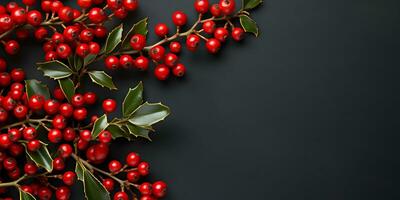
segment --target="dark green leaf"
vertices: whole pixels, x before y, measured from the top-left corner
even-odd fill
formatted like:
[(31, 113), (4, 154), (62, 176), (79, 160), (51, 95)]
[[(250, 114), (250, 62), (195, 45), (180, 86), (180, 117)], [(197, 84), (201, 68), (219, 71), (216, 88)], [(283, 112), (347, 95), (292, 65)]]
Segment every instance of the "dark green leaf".
[(121, 24), (110, 32), (107, 38), (104, 50), (104, 53), (107, 54), (113, 51), (121, 42), (122, 35), (123, 29), (123, 28), (122, 24)]
[(153, 104), (146, 102), (145, 103), (138, 107), (134, 113), (129, 120), (132, 124), (143, 127), (149, 127), (158, 122), (164, 119), (170, 114), (170, 112), (169, 108), (164, 105), (160, 103)]
[(33, 161), (37, 164), (35, 165), (41, 166), (47, 170), (49, 172), (51, 172), (53, 168), (53, 159), (52, 159), (46, 146), (46, 144), (42, 143), (41, 147), (36, 151), (30, 151), (26, 149), (26, 152), (31, 159)]
[(253, 33), (256, 37), (260, 34), (259, 33), (258, 27), (255, 21), (250, 18), (249, 16), (245, 15), (241, 15), (240, 18), (240, 23), (244, 30), (247, 32)]
[(22, 190), (20, 187), (19, 190), (20, 200), (36, 200), (34, 196), (31, 194)]
[(135, 125), (131, 123), (127, 123), (129, 124), (126, 124), (126, 126), (128, 129), (130, 133), (131, 134), (137, 137), (142, 137), (147, 139), (151, 141), (151, 140), (149, 136), (149, 132), (150, 132), (149, 130)]
[(50, 93), (48, 88), (47, 85), (44, 84), (37, 80), (33, 79), (29, 80), (25, 80), (26, 90), (29, 99), (32, 95), (37, 94), (39, 94), (45, 97), (45, 99), (50, 99)]
[(132, 27), (127, 33), (122, 41), (121, 50), (127, 50), (131, 49), (130, 43), (130, 39), (133, 35), (137, 34), (141, 34), (145, 36), (147, 35), (148, 31), (148, 18), (146, 18), (141, 20), (132, 26)]
[(141, 81), (134, 89), (130, 88), (123, 102), (122, 106), (123, 116), (126, 117), (130, 117), (135, 110), (142, 104), (143, 100), (143, 85)]
[(106, 87), (112, 90), (113, 89), (117, 89), (112, 80), (112, 77), (107, 74), (103, 71), (91, 71), (89, 72), (88, 72), (90, 77), (93, 82), (103, 87)]
[(133, 138), (130, 137), (133, 135), (130, 135), (129, 130), (126, 130), (122, 127), (117, 125), (111, 124), (107, 127), (107, 129), (112, 135), (113, 139), (114, 139), (122, 137), (128, 139), (129, 141)]
[(74, 67), (75, 71), (79, 71), (82, 67), (84, 63), (84, 62), (83, 58), (82, 58), (75, 54), (74, 59)]
[(261, 4), (264, 1), (262, 0), (242, 0), (242, 8), (245, 10), (253, 9), (254, 8)]
[(79, 180), (83, 181), (84, 179), (83, 180), (84, 167), (83, 169), (82, 165), (79, 160), (77, 162), (76, 160), (75, 172), (77, 176), (78, 180)]
[(95, 139), (96, 139), (99, 134), (104, 130), (107, 128), (108, 124), (107, 115), (104, 114), (104, 115), (97, 119), (94, 124), (93, 126), (92, 133), (92, 138)]
[(91, 54), (87, 55), (84, 59), (84, 66), (86, 66), (91, 63), (96, 59), (97, 55), (93, 54)]
[(54, 79), (60, 79), (68, 77), (73, 73), (71, 69), (68, 66), (61, 62), (56, 60), (53, 60), (55, 61), (51, 61), (42, 63), (37, 63), (38, 69), (44, 72), (44, 75)]
[(61, 89), (64, 94), (69, 102), (71, 101), (72, 97), (75, 93), (75, 89), (73, 81), (69, 78), (65, 78), (63, 79), (59, 79), (58, 81)]
[(85, 169), (83, 171), (84, 187), (85, 195), (87, 200), (110, 200), (110, 196), (108, 192), (104, 187), (102, 184), (89, 170)]

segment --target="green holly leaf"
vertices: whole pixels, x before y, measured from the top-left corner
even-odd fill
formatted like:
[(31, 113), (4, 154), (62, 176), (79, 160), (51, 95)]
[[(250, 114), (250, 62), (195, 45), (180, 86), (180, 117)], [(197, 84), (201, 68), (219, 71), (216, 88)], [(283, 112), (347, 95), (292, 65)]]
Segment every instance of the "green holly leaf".
[(42, 71), (43, 71), (44, 75), (49, 77), (53, 79), (60, 79), (69, 77), (73, 72), (68, 66), (61, 62), (57, 60), (53, 60), (55, 61), (51, 61), (42, 63), (37, 63), (38, 69)]
[(84, 64), (82, 65), (86, 66), (94, 61), (97, 57), (97, 55), (95, 54), (91, 54), (87, 55), (84, 59)]
[(138, 107), (129, 120), (129, 122), (137, 126), (146, 127), (150, 127), (154, 124), (165, 119), (170, 113), (170, 109), (166, 106), (160, 103), (156, 103), (154, 104), (146, 102), (145, 103)]
[(20, 200), (36, 200), (35, 197), (31, 194), (22, 190), (23, 189), (19, 188), (19, 192)]
[(102, 184), (90, 171), (85, 168), (83, 168), (83, 181), (85, 196), (87, 200), (110, 200), (110, 196), (109, 193)]
[(95, 139), (96, 139), (99, 134), (104, 130), (106, 129), (109, 124), (108, 123), (107, 116), (105, 113), (104, 115), (98, 118), (95, 122), (93, 126), (92, 133), (92, 138)]
[(111, 134), (113, 139), (119, 138), (122, 137), (128, 139), (130, 142), (132, 139), (131, 134), (130, 136), (129, 130), (125, 129), (121, 126), (113, 124), (110, 124), (107, 128), (107, 129)]
[(249, 16), (245, 15), (241, 15), (240, 18), (240, 23), (245, 32), (249, 32), (254, 34), (257, 38), (259, 34), (259, 32), (258, 27), (255, 21), (250, 18)]
[(63, 78), (65, 79), (60, 79), (58, 80), (59, 84), (60, 87), (65, 96), (70, 103), (72, 98), (72, 97), (75, 93), (75, 87), (73, 81), (69, 78)]
[(112, 80), (112, 77), (107, 74), (103, 71), (89, 71), (88, 73), (92, 81), (97, 84), (103, 87), (106, 87), (112, 90), (115, 89), (117, 89)]
[(48, 88), (47, 85), (44, 84), (37, 80), (33, 79), (29, 80), (25, 80), (25, 84), (26, 92), (29, 99), (32, 95), (38, 94), (42, 95), (45, 99), (50, 99), (50, 93)]
[(103, 50), (103, 53), (107, 54), (112, 52), (121, 42), (122, 35), (123, 29), (123, 24), (122, 24), (118, 26), (111, 31), (108, 36)]
[(132, 27), (127, 33), (122, 41), (121, 50), (127, 50), (131, 49), (130, 43), (130, 39), (133, 35), (137, 34), (141, 34), (145, 36), (147, 35), (148, 31), (148, 18), (145, 18), (141, 20), (133, 25)]
[(242, 0), (242, 9), (245, 10), (249, 10), (254, 8), (258, 6), (263, 3), (263, 0)]
[(151, 141), (151, 140), (149, 136), (149, 132), (150, 132), (149, 130), (144, 128), (131, 123), (128, 123), (125, 125), (128, 130), (129, 130), (130, 134), (134, 135), (136, 137), (142, 137), (147, 139)]
[(83, 176), (84, 172), (83, 170), (85, 169), (82, 167), (82, 165), (79, 160), (76, 161), (75, 172), (77, 176), (77, 179), (83, 181), (84, 179), (83, 180), (84, 174)]
[(41, 146), (37, 151), (29, 151), (26, 147), (26, 152), (30, 159), (36, 163), (36, 165), (40, 166), (44, 168), (49, 172), (51, 172), (53, 169), (53, 160), (51, 157), (47, 148), (47, 144), (41, 142), (42, 145)]
[(126, 117), (130, 117), (137, 108), (142, 104), (143, 100), (143, 85), (141, 81), (135, 88), (130, 88), (123, 102), (122, 107), (123, 116)]
[(79, 71), (82, 67), (84, 63), (84, 59), (79, 56), (75, 54), (74, 59), (74, 67), (75, 71)]

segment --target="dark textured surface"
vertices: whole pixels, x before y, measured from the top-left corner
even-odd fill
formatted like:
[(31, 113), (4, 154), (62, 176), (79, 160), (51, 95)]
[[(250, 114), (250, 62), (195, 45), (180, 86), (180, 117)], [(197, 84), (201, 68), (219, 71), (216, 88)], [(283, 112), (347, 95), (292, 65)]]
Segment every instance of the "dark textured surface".
[[(114, 94), (92, 87), (106, 96), (118, 95), (120, 101), (128, 87), (132, 87), (140, 80), (144, 81), (147, 98), (152, 101), (162, 101), (171, 107), (173, 114), (158, 127), (152, 143), (142, 141), (131, 144), (123, 142), (113, 146), (113, 156), (122, 157), (130, 150), (138, 151), (151, 163), (153, 176), (167, 181), (170, 185), (168, 199), (189, 200), (202, 199), (316, 199), (399, 199), (399, 140), (398, 116), (400, 97), (398, 93), (400, 84), (398, 79), (400, 42), (399, 11), (400, 2), (395, 0), (335, 0), (268, 0), (264, 6), (254, 12), (254, 17), (261, 27), (261, 38), (248, 37), (244, 42), (237, 44), (229, 41), (220, 55), (211, 56), (203, 51), (192, 54), (185, 52), (182, 59), (189, 69), (189, 75), (182, 80), (172, 80), (162, 84), (149, 75), (121, 72), (113, 73), (120, 90)], [(158, 20), (170, 23), (169, 16), (176, 8), (192, 13), (192, 0), (158, 0), (142, 1), (140, 11), (129, 18), (130, 24), (147, 15), (151, 18), (151, 28)], [(30, 44), (23, 50), (27, 58), (14, 60), (12, 64), (32, 69), (31, 77), (40, 77), (32, 64), (41, 54), (37, 45)], [(73, 199), (82, 199), (81, 193), (75, 190)]]

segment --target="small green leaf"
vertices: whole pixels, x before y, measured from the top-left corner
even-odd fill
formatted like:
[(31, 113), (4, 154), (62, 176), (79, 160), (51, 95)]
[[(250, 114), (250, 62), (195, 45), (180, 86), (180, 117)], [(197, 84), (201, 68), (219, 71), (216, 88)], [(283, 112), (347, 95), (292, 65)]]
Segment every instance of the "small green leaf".
[(75, 170), (78, 180), (79, 180), (83, 181), (84, 179), (83, 180), (84, 167), (83, 169), (82, 165), (78, 159), (76, 162)]
[(121, 42), (122, 35), (123, 29), (123, 25), (121, 24), (111, 31), (108, 36), (105, 44), (104, 53), (107, 54), (112, 52)]
[(113, 138), (114, 139), (122, 137), (128, 139), (130, 142), (132, 139), (132, 138), (128, 130), (126, 130), (122, 127), (114, 124), (110, 124), (107, 128), (107, 129), (111, 134)]
[(149, 130), (135, 125), (131, 123), (127, 123), (129, 124), (126, 124), (126, 126), (128, 129), (130, 133), (131, 134), (135, 136), (136, 137), (142, 137), (147, 139), (151, 141), (150, 137), (149, 136), (149, 132), (150, 132)]
[(47, 170), (49, 172), (51, 172), (53, 169), (53, 160), (50, 155), (45, 143), (41, 142), (42, 144), (40, 148), (36, 151), (30, 151), (27, 149), (26, 148), (26, 152), (31, 159), (33, 161), (37, 164), (35, 165), (41, 166)]
[(19, 192), (20, 200), (36, 200), (35, 197), (31, 194), (22, 190), (23, 189), (19, 188)]
[(58, 79), (59, 85), (62, 91), (66, 97), (69, 102), (71, 102), (72, 97), (75, 93), (75, 89), (73, 81), (69, 78), (66, 78), (62, 79)]
[(33, 79), (29, 80), (25, 80), (26, 90), (26, 92), (28, 96), (29, 99), (32, 95), (39, 94), (45, 97), (45, 99), (50, 99), (50, 93), (48, 88), (47, 85), (44, 84), (37, 80)]
[(127, 33), (122, 41), (121, 50), (127, 50), (131, 49), (130, 43), (130, 39), (133, 35), (137, 34), (141, 34), (145, 36), (147, 35), (148, 31), (148, 18), (145, 18), (141, 20), (133, 25), (132, 27)]
[(258, 6), (262, 3), (263, 3), (263, 0), (242, 0), (242, 9), (247, 10), (253, 9), (254, 8)]
[(250, 18), (249, 16), (245, 15), (241, 15), (240, 18), (240, 23), (244, 30), (247, 32), (253, 33), (256, 37), (260, 34), (259, 33), (258, 27), (255, 21)]
[(84, 63), (84, 59), (79, 56), (76, 54), (75, 53), (74, 60), (74, 67), (75, 71), (79, 71), (82, 67)]
[(93, 126), (92, 133), (92, 138), (95, 139), (96, 139), (99, 134), (104, 130), (107, 128), (108, 124), (107, 116), (105, 113), (104, 115), (97, 119), (94, 124)]
[(87, 55), (84, 59), (84, 66), (86, 66), (94, 61), (97, 57), (97, 55), (95, 54), (91, 54)]
[(137, 108), (142, 104), (143, 100), (143, 85), (141, 81), (134, 89), (130, 88), (123, 102), (122, 107), (123, 116), (126, 117), (130, 117)]
[(129, 122), (135, 125), (143, 127), (148, 127), (164, 119), (170, 114), (170, 112), (169, 108), (164, 105), (160, 103), (153, 104), (146, 102), (145, 103), (138, 107), (129, 120)]
[(110, 196), (109, 193), (102, 184), (89, 170), (85, 169), (83, 171), (84, 188), (85, 194), (87, 200), (110, 200)]
[(53, 79), (60, 79), (65, 78), (70, 76), (73, 72), (68, 66), (61, 62), (57, 60), (53, 60), (55, 61), (51, 61), (42, 63), (37, 63), (38, 69), (44, 72), (44, 75), (49, 77)]
[(103, 71), (90, 71), (88, 72), (90, 77), (93, 82), (103, 87), (106, 87), (112, 90), (115, 89), (117, 89), (112, 80), (112, 77), (107, 74)]

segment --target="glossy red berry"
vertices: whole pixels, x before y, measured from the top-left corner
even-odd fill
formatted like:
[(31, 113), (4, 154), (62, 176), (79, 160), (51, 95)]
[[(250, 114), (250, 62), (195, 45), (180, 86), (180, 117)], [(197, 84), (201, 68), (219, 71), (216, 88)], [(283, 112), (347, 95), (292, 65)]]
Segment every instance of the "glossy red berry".
[(14, 82), (22, 82), (25, 78), (25, 73), (23, 69), (19, 68), (15, 68), (13, 69), (12, 70), (10, 74), (11, 78)]
[(50, 51), (46, 53), (45, 56), (45, 61), (51, 61), (57, 59), (57, 53), (53, 51)]
[(54, 114), (58, 113), (60, 105), (61, 104), (57, 101), (52, 99), (48, 99), (50, 100), (46, 100), (44, 104), (44, 109), (46, 113), (50, 115), (54, 115)]
[(113, 180), (109, 178), (104, 178), (106, 179), (103, 179), (102, 183), (103, 185), (107, 190), (108, 191), (112, 191), (114, 187), (114, 182)]
[(58, 149), (59, 155), (63, 158), (65, 158), (70, 157), (73, 152), (73, 149), (71, 145), (69, 144), (61, 144)]
[(150, 49), (149, 54), (149, 56), (153, 59), (157, 61), (161, 61), (164, 57), (165, 53), (165, 48), (163, 46), (159, 45), (156, 46)]
[(53, 168), (56, 170), (60, 171), (64, 169), (65, 167), (65, 163), (63, 159), (59, 157), (57, 157), (53, 159)]
[(149, 169), (150, 167), (148, 163), (146, 162), (141, 162), (140, 164), (139, 162), (137, 169), (139, 173), (143, 176), (147, 176), (149, 173)]
[(114, 16), (120, 19), (122, 19), (126, 18), (128, 14), (127, 10), (123, 7), (121, 7), (114, 11)]
[(74, 129), (72, 128), (67, 128), (63, 130), (63, 139), (66, 141), (74, 141), (75, 137), (76, 137), (76, 133)]
[(118, 57), (114, 56), (108, 56), (105, 60), (105, 65), (107, 69), (113, 70), (118, 68), (120, 63)]
[(26, 22), (26, 12), (24, 8), (16, 8), (18, 9), (14, 9), (12, 13), (11, 11), (11, 17), (15, 24), (22, 24)]
[(92, 0), (77, 0), (77, 2), (78, 6), (79, 6), (84, 9), (90, 8), (91, 7), (93, 3)]
[(0, 57), (0, 72), (2, 72), (6, 71), (7, 67), (7, 63), (5, 59)]
[(184, 12), (180, 11), (175, 11), (172, 15), (172, 19), (174, 24), (177, 26), (182, 26), (186, 24), (187, 22), (187, 16)]
[(4, 169), (8, 170), (9, 171), (16, 169), (17, 165), (17, 163), (16, 159), (12, 157), (10, 157), (6, 158), (3, 162), (3, 165)]
[(9, 137), (8, 134), (0, 134), (0, 147), (5, 148), (3, 149), (7, 149), (12, 143), (12, 142)]
[(140, 34), (136, 34), (132, 36), (130, 40), (130, 45), (132, 48), (133, 49), (139, 51), (143, 49), (145, 47), (146, 43), (146, 37), (144, 35)]
[(71, 117), (73, 114), (73, 110), (74, 110), (72, 105), (68, 103), (64, 103), (60, 105), (59, 109), (59, 113), (63, 116), (67, 118)]
[(111, 113), (115, 111), (116, 109), (116, 101), (112, 99), (108, 99), (104, 100), (102, 104), (102, 109), (103, 107), (104, 112), (109, 113)]
[(73, 118), (78, 121), (84, 121), (82, 120), (86, 119), (87, 115), (87, 111), (86, 108), (77, 108), (79, 109), (75, 109), (73, 113)]
[(203, 29), (205, 33), (211, 34), (214, 33), (214, 32), (216, 28), (216, 23), (212, 20), (208, 20), (204, 22), (202, 26)]
[(73, 20), (74, 18), (74, 11), (71, 7), (67, 6), (65, 6), (61, 8), (58, 11), (58, 15), (59, 19), (66, 23), (67, 23)]
[(170, 70), (166, 65), (162, 64), (159, 65), (158, 64), (154, 70), (154, 74), (155, 76), (158, 80), (165, 80), (169, 77), (170, 71)]
[(80, 28), (76, 26), (68, 26), (64, 29), (63, 33), (64, 39), (70, 42), (72, 42), (78, 39), (79, 35)]
[(56, 189), (56, 193), (55, 195), (57, 200), (69, 200), (71, 195), (71, 192), (69, 188), (64, 186), (62, 186)]
[(8, 120), (8, 112), (4, 109), (0, 107), (0, 122), (4, 122)]
[(181, 44), (178, 42), (171, 42), (169, 45), (170, 51), (173, 53), (180, 53), (181, 49)]
[(173, 71), (174, 76), (180, 77), (184, 76), (185, 72), (186, 74), (186, 69), (184, 65), (182, 64), (178, 64), (172, 68), (172, 73)]
[(112, 139), (112, 135), (109, 131), (105, 130), (103, 131), (99, 134), (98, 139), (101, 143), (110, 143)]
[(11, 77), (7, 72), (4, 72), (0, 73), (0, 87), (5, 87), (10, 85), (11, 81)]
[(0, 29), (4, 32), (10, 30), (14, 25), (14, 23), (11, 17), (7, 14), (0, 14)]
[(219, 4), (213, 4), (210, 8), (210, 13), (215, 17), (220, 17), (222, 14), (222, 12), (220, 8)]
[(24, 167), (24, 172), (29, 175), (33, 175), (36, 174), (36, 173), (38, 169), (38, 168), (34, 163), (30, 162), (29, 162), (25, 164)]
[(196, 50), (198, 46), (200, 41), (200, 37), (194, 34), (190, 34), (187, 38), (186, 41), (186, 45), (188, 50), (193, 51), (195, 51)]
[(80, 33), (79, 38), (81, 42), (86, 42), (84, 43), (90, 42), (92, 41), (94, 37), (94, 33), (93, 33), (92, 29), (86, 29), (84, 30)]
[(131, 11), (133, 11), (137, 9), (138, 5), (138, 0), (122, 0), (123, 6), (126, 10)]
[(194, 7), (197, 12), (203, 14), (207, 12), (209, 8), (209, 1), (207, 0), (195, 0)]
[(57, 87), (53, 90), (53, 94), (56, 99), (60, 101), (63, 101), (65, 98), (65, 96), (61, 89), (62, 88)]
[(135, 182), (139, 181), (140, 177), (140, 173), (136, 170), (131, 170), (133, 171), (128, 171), (126, 175), (127, 180), (132, 183), (137, 183)]
[(120, 66), (126, 69), (130, 68), (134, 65), (134, 61), (132, 57), (129, 55), (121, 55), (120, 58)]
[(64, 183), (65, 184), (69, 186), (73, 185), (74, 184), (76, 180), (76, 176), (75, 172), (69, 171), (68, 171), (64, 173), (62, 179)]
[(95, 42), (90, 42), (89, 45), (90, 54), (96, 55), (99, 54), (101, 49), (99, 44)]
[(91, 141), (92, 135), (90, 130), (83, 130), (81, 131), (80, 132), (80, 139), (85, 140), (83, 141), (88, 141), (89, 143), (90, 139)]
[(22, 0), (22, 3), (28, 6), (32, 6), (38, 1), (34, 0)]
[(103, 10), (103, 9), (96, 7), (94, 8), (93, 8), (89, 11), (88, 18), (94, 23), (99, 24), (97, 23), (101, 23), (106, 19), (106, 15)]
[(62, 43), (60, 44), (56, 47), (56, 52), (58, 57), (64, 59), (68, 58), (72, 53), (71, 47), (67, 44)]
[(166, 193), (167, 188), (167, 184), (165, 182), (161, 181), (156, 181), (158, 182), (153, 183), (152, 188), (152, 192), (155, 197), (160, 198), (164, 197)]
[(235, 9), (235, 0), (220, 0), (219, 5), (219, 6), (221, 10), (222, 14), (227, 15), (229, 15), (233, 13)]
[(16, 128), (12, 128), (8, 130), (8, 134), (9, 138), (12, 142), (15, 142), (21, 139), (22, 135), (20, 130)]
[(29, 108), (33, 109), (34, 110), (38, 110), (42, 109), (45, 101), (43, 96), (39, 95), (32, 95), (29, 99)]
[(26, 127), (25, 129), (24, 127), (23, 134), (23, 138), (26, 140), (32, 140), (36, 138), (37, 137), (37, 133), (35, 128), (31, 127)]
[(52, 194), (53, 195), (51, 190), (47, 187), (42, 187), (38, 189), (37, 196), (40, 198), (38, 199), (45, 200), (50, 200), (52, 198)]
[(97, 99), (97, 95), (93, 92), (86, 92), (83, 97), (84, 101), (86, 104), (91, 105), (95, 103), (96, 103)]
[(77, 46), (75, 52), (77, 53), (75, 54), (82, 58), (85, 58), (88, 54), (89, 56), (90, 50), (90, 49), (89, 45), (85, 43), (82, 43), (78, 45)]
[(28, 113), (28, 108), (24, 105), (17, 105), (14, 109), (13, 113), (15, 117), (19, 119), (22, 119), (26, 118), (26, 117)]
[(144, 195), (151, 195), (152, 193), (152, 184), (148, 183), (149, 182), (145, 182), (141, 184), (140, 184), (139, 188), (138, 188), (141, 194)]
[(42, 20), (42, 15), (39, 11), (35, 10), (34, 10), (27, 12), (27, 23), (33, 26), (39, 26), (42, 22), (43, 18)]
[(244, 32), (243, 28), (237, 27), (236, 27), (232, 30), (231, 34), (232, 38), (236, 41), (239, 41), (243, 39), (244, 37)]
[(126, 161), (127, 165), (131, 167), (135, 167), (139, 165), (137, 164), (139, 164), (141, 160), (140, 155), (139, 155), (136, 153), (133, 152), (129, 153), (126, 157)]
[(3, 98), (2, 103), (2, 107), (7, 110), (11, 110), (14, 109), (15, 105), (16, 107), (16, 102), (11, 96), (7, 96)]
[(218, 28), (217, 28), (214, 33), (214, 37), (220, 41), (223, 42), (225, 42), (229, 34), (227, 29), (222, 27)]
[(27, 145), (27, 149), (30, 151), (37, 151), (41, 146), (41, 144), (39, 140), (30, 140), (32, 141), (28, 141)]
[(176, 65), (179, 59), (180, 58), (176, 55), (172, 53), (167, 53), (165, 56), (164, 60), (164, 64), (168, 66), (168, 67), (172, 67)]
[(122, 168), (122, 164), (118, 161), (117, 160), (113, 160), (109, 162), (108, 167), (109, 171), (113, 173), (113, 172), (117, 172)]
[(20, 49), (20, 46), (18, 42), (14, 40), (11, 40), (5, 43), (5, 49), (6, 53), (10, 55), (14, 55), (18, 53)]
[(52, 123), (53, 127), (56, 129), (64, 129), (66, 126), (66, 120), (64, 116), (62, 115), (57, 115), (53, 118)]
[(144, 71), (148, 69), (149, 62), (147, 57), (141, 56), (140, 56), (136, 58), (134, 64), (136, 68), (142, 71)]
[(221, 45), (220, 41), (214, 38), (210, 38), (210, 40), (209, 38), (206, 44), (206, 47), (208, 51), (208, 52), (213, 53), (213, 54), (218, 52), (221, 46)]
[(58, 143), (62, 140), (63, 136), (61, 131), (58, 129), (51, 129), (50, 131), (49, 129), (48, 136), (48, 140), (52, 143)]
[(83, 106), (85, 102), (84, 97), (84, 96), (78, 93), (76, 94), (74, 94), (71, 99), (71, 104), (75, 107), (79, 107)]
[(168, 26), (167, 25), (163, 23), (160, 23), (156, 25), (154, 30), (156, 35), (160, 37), (165, 37), (169, 32)]
[(94, 33), (97, 38), (102, 38), (106, 37), (108, 32), (106, 27), (102, 26), (96, 26), (95, 30), (94, 28)]

